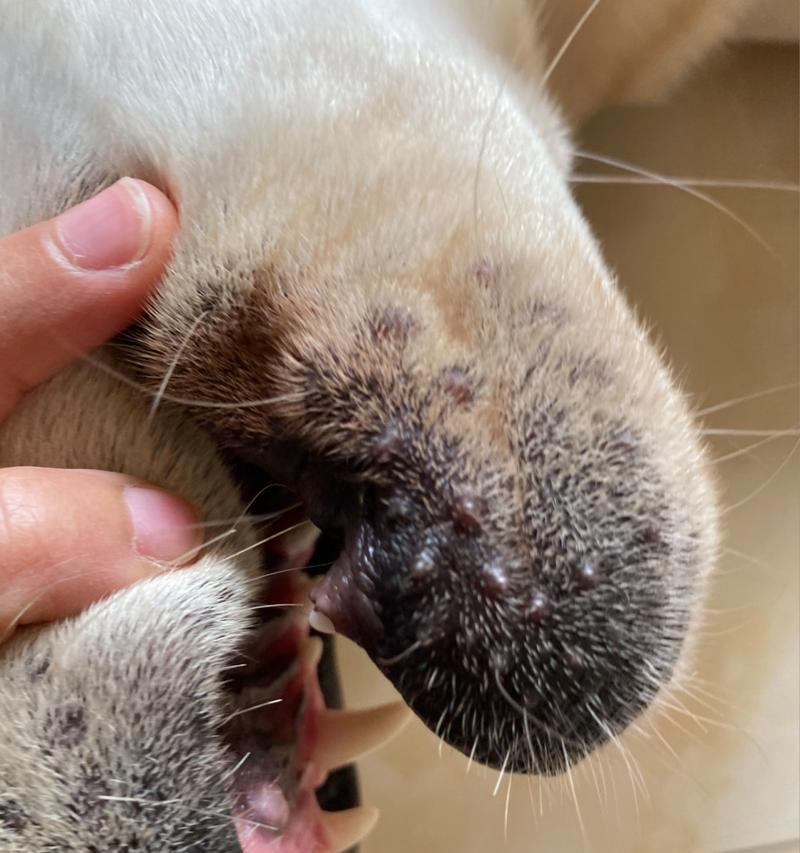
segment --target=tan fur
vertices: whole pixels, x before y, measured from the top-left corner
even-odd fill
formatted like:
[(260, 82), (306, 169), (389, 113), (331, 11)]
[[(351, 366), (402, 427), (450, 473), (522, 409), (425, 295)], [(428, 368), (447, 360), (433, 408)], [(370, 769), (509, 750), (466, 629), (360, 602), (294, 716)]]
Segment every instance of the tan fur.
[[(556, 67), (550, 81), (550, 87), (570, 120), (577, 124), (603, 105), (647, 101), (663, 98), (712, 48), (716, 48), (754, 4), (753, 0), (661, 0), (657, 3), (638, 0), (601, 0)], [(538, 8), (549, 56), (553, 57), (590, 4), (585, 0), (529, 0)]]

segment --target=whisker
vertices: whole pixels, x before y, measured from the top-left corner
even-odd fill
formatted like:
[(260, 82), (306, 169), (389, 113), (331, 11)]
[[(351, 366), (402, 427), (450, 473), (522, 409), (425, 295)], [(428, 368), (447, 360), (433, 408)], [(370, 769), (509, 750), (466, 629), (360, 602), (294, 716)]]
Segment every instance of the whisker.
[(247, 713), (263, 708), (278, 704), (284, 701), (282, 698), (269, 700), (246, 708), (236, 710), (222, 720), (220, 724), (222, 726), (226, 725), (234, 719)]
[(224, 781), (235, 774), (246, 762), (253, 753), (249, 750), (232, 768), (227, 771), (220, 777), (220, 781)]
[(127, 802), (160, 807), (173, 806), (177, 806), (182, 809), (205, 816), (210, 816), (223, 818), (226, 820), (240, 821), (254, 826), (272, 831), (278, 831), (279, 827), (273, 826), (247, 818), (191, 807), (182, 803), (179, 799), (157, 801), (139, 797), (128, 797), (109, 795), (98, 795), (97, 799), (106, 801)]
[(550, 77), (566, 52), (587, 21), (599, 4), (601, 0), (594, 0), (580, 18), (567, 36), (559, 49), (549, 64), (543, 75), (541, 82), (541, 87), (544, 88)]
[(747, 503), (770, 486), (782, 472), (791, 460), (800, 445), (800, 437), (795, 443), (785, 458), (765, 481), (744, 498), (731, 505), (727, 506), (722, 510), (721, 514), (725, 515), (739, 508)]
[(513, 773), (509, 773), (508, 778), (508, 784), (505, 801), (504, 814), (504, 842), (508, 842), (508, 828), (510, 804), (512, 783), (514, 778)]
[(565, 763), (568, 783), (574, 804), (584, 849), (588, 851), (589, 847), (588, 838), (585, 825), (580, 806), (575, 785), (574, 777), (564, 742), (562, 741), (561, 745)]
[(479, 735), (476, 735), (472, 748), (470, 752), (466, 769), (465, 775), (468, 775), (472, 766), (474, 762), (474, 758), (476, 750), (478, 745), (479, 739)]
[[(698, 187), (760, 190), (793, 193), (800, 193), (800, 185), (791, 182), (773, 181), (760, 181), (744, 179), (708, 179), (670, 175), (663, 175), (667, 180), (687, 186)], [(578, 172), (569, 177), (569, 183), (584, 184), (613, 185), (622, 184), (646, 186), (664, 186), (664, 181), (653, 178), (626, 175), (619, 176)]]
[(269, 513), (246, 515), (241, 514), (235, 517), (216, 519), (192, 523), (186, 526), (192, 529), (206, 529), (221, 526), (225, 526), (234, 527), (241, 523), (248, 523), (257, 524), (276, 519), (287, 512), (291, 509), (296, 508), (299, 504), (295, 506)]
[(735, 459), (742, 456), (748, 455), (760, 447), (772, 442), (781, 436), (772, 435), (759, 440), (742, 448), (712, 459), (713, 464), (718, 464)]
[(483, 131), (476, 166), (475, 176), (473, 184), (473, 217), (476, 243), (480, 244), (479, 219), (479, 196), (480, 180), (484, 157), (489, 135), (501, 98), (505, 90), (506, 84), (506, 79), (502, 79), (498, 88), (497, 94), (490, 109)]
[(249, 551), (259, 547), (272, 540), (302, 526), (310, 523), (306, 518), (304, 520), (274, 533), (232, 554), (224, 556), (226, 560), (231, 560)]
[(236, 527), (232, 527), (227, 530), (205, 541), (180, 555), (179, 557), (167, 563), (163, 563), (163, 565), (177, 567), (192, 559), (198, 554), (207, 548), (237, 533)]
[(762, 436), (768, 436), (773, 438), (800, 435), (800, 428), (794, 428), (768, 430), (764, 429), (728, 429), (706, 428), (701, 430), (702, 434), (708, 436), (745, 436), (749, 437)]
[[(273, 397), (226, 402), (217, 402), (193, 398), (187, 398), (163, 393), (160, 399), (180, 405), (216, 410), (232, 410), (244, 408), (256, 408), (284, 402), (300, 402), (306, 397), (305, 393), (299, 391)], [(103, 360), (81, 352), (64, 341), (64, 346), (74, 353), (76, 359), (80, 359), (124, 384), (148, 397), (154, 397), (156, 392), (142, 383), (138, 382), (120, 371), (112, 367)]]
[(712, 413), (730, 408), (741, 403), (789, 390), (794, 390), (800, 388), (800, 383), (794, 382), (779, 385), (760, 391), (730, 399), (717, 404), (712, 405), (701, 410), (696, 414), (700, 417), (705, 417)]
[(497, 794), (500, 788), (507, 765), (510, 758), (510, 748), (507, 752), (499, 773), (497, 781), (492, 793), (492, 797), (496, 797)]
[(208, 312), (204, 311), (197, 316), (175, 353), (154, 396), (148, 415), (148, 420), (152, 420), (165, 393), (169, 382), (186, 347), (203, 319), (207, 316)]
[[(531, 806), (531, 813), (535, 823), (536, 820), (536, 810), (535, 806), (531, 776), (527, 774), (526, 779), (530, 804)], [(541, 785), (541, 781), (539, 784)]]
[(706, 193), (631, 163), (614, 158), (580, 150), (573, 153), (575, 157), (601, 163), (637, 174), (654, 180), (683, 192), (708, 204), (715, 209), (732, 220), (744, 230), (774, 258), (780, 260), (780, 256), (772, 246), (749, 224), (730, 209)]
[(394, 665), (408, 656), (422, 646), (421, 641), (417, 641), (408, 648), (394, 657), (386, 659), (382, 658), (376, 658), (376, 662), (383, 666), (387, 666)]

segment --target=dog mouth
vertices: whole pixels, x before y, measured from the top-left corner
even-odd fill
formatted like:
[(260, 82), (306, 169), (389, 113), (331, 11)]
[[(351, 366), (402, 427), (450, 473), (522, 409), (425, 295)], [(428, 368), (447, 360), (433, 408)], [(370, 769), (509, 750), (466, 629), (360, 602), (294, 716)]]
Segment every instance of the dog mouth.
[[(328, 561), (318, 562), (328, 549), (335, 557), (338, 544), (326, 537), (321, 546), (313, 541), (314, 528), (298, 509), (280, 512), (264, 538), (269, 539), (262, 547), (266, 581), (255, 608), (256, 622), (248, 643), (225, 671), (226, 705), (221, 733), (228, 750), (230, 765), (227, 775), (228, 798), (242, 853), (334, 853), (349, 850), (371, 830), (377, 819), (377, 810), (360, 805), (351, 763), (386, 742), (404, 726), (412, 714), (402, 702), (364, 710), (341, 709), (331, 638), (316, 635), (309, 623), (310, 598), (315, 567), (326, 568)], [(259, 515), (272, 515), (276, 506), (294, 501), (286, 490), (265, 490), (263, 483), (275, 483), (251, 465), (239, 464), (236, 472), (244, 494)]]

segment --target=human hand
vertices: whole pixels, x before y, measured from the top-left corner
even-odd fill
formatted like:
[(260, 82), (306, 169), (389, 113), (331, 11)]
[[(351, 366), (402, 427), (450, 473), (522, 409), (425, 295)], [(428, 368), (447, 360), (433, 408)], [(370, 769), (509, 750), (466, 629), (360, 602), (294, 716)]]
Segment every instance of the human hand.
[[(92, 349), (128, 325), (138, 313), (163, 269), (177, 222), (176, 212), (166, 197), (149, 184), (127, 178), (54, 219), (0, 239), (0, 421), (8, 414), (27, 390), (62, 369), (78, 353)], [(193, 510), (181, 499), (120, 474), (99, 471), (34, 468), (0, 469), (0, 642), (18, 625), (51, 620), (77, 612), (112, 591), (161, 570), (159, 562), (177, 559), (200, 543)], [(70, 566), (76, 554), (81, 554), (81, 573), (71, 577)]]

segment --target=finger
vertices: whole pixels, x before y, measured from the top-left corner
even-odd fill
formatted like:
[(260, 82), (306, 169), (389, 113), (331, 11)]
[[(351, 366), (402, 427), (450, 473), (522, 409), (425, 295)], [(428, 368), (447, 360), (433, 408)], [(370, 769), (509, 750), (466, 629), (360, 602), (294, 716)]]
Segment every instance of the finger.
[(53, 374), (80, 353), (94, 348), (129, 324), (140, 311), (168, 257), (169, 247), (178, 219), (170, 201), (152, 185), (126, 177), (97, 196), (48, 221), (0, 239), (0, 419), (5, 415), (27, 389)]
[(191, 561), (202, 539), (194, 511), (179, 498), (122, 475), (98, 471), (27, 468), (0, 469), (0, 639), (7, 635), (16, 625), (49, 620), (73, 614), (112, 591), (146, 577)]

